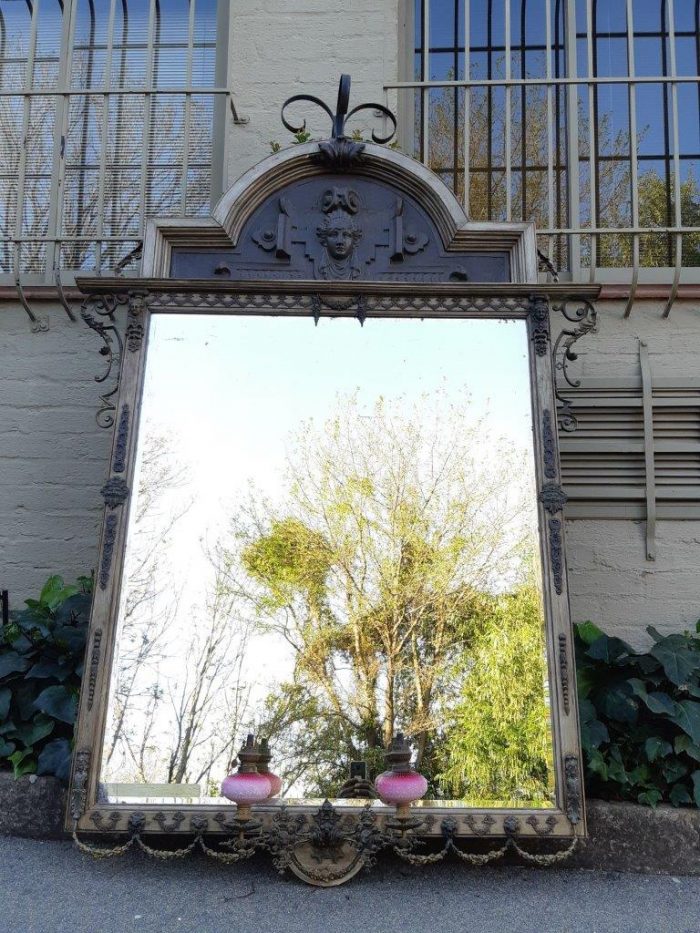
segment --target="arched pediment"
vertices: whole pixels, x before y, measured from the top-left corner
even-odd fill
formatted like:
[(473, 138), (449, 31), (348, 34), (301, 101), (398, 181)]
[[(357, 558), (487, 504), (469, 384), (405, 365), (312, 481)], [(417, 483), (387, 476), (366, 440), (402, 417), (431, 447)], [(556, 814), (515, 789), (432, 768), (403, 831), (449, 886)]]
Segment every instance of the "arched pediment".
[(533, 224), (470, 223), (457, 199), (437, 175), (413, 159), (381, 145), (334, 139), (292, 146), (266, 158), (239, 178), (217, 203), (210, 220), (154, 221), (149, 231), (144, 256), (145, 274), (184, 280), (278, 281), (315, 280), (339, 281), (520, 283), (536, 281), (537, 269), (535, 237)]

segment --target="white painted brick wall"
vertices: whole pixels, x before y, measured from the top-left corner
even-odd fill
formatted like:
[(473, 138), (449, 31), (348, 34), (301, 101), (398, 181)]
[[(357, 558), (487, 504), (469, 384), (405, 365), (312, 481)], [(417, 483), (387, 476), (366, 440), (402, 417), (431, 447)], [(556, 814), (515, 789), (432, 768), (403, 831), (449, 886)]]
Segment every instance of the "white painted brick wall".
[[(233, 126), (229, 147), (228, 172), (229, 183), (270, 152), (270, 141), (274, 140), (286, 146), (292, 139), (280, 122), (280, 106), (290, 95), (304, 93), (321, 97), (334, 111), (340, 74), (346, 72), (352, 75), (350, 107), (367, 102), (376, 102), (395, 107), (395, 96), (384, 97), (383, 84), (396, 80), (398, 70), (398, 23), (400, 0), (302, 0), (292, 3), (287, 0), (233, 0), (231, 30), (231, 84), (238, 114), (251, 120), (246, 126)], [(320, 109), (301, 102), (288, 115), (307, 120), (307, 128), (316, 137), (328, 136), (330, 120)], [(360, 114), (347, 128), (366, 132), (370, 126), (381, 126)]]
[(650, 641), (645, 628), (652, 624), (662, 632), (693, 629), (700, 615), (700, 521), (662, 521), (657, 523), (657, 559), (653, 562), (645, 561), (645, 527), (643, 522), (613, 521), (576, 521), (567, 523), (567, 547), (572, 617), (574, 621), (592, 620), (606, 631), (613, 633), (639, 647)]
[(58, 573), (70, 581), (95, 567), (102, 501), (99, 491), (107, 476), (110, 432), (98, 429), (95, 420), (99, 389), (93, 378), (104, 367), (104, 358), (99, 355), (100, 339), (81, 322), (72, 325), (60, 308), (49, 311), (50, 331), (32, 335), (24, 309), (12, 304), (0, 304), (0, 585), (10, 591), (12, 605), (18, 609), (25, 598), (35, 595), (49, 574)]
[[(654, 562), (645, 559), (645, 523), (629, 521), (576, 521), (567, 523), (567, 546), (572, 616), (575, 621), (591, 620), (638, 646), (647, 643), (646, 627), (653, 624), (663, 632), (694, 626), (700, 614), (700, 521), (657, 521), (657, 556)], [(636, 304), (629, 319), (624, 318), (624, 302), (598, 303), (599, 333), (585, 337), (575, 346), (580, 359), (572, 364), (572, 374), (581, 376), (584, 386), (587, 379), (630, 379), (640, 383), (639, 342), (643, 338), (648, 343), (653, 379), (697, 377), (700, 354), (700, 309), (694, 304), (680, 301), (675, 304), (668, 320), (662, 318), (663, 302), (645, 301)]]

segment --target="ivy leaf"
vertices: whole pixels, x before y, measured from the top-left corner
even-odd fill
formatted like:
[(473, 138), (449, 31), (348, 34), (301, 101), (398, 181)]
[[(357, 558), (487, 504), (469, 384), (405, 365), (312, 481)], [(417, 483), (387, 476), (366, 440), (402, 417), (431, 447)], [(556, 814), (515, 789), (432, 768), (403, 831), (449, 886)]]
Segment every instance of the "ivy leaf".
[(603, 693), (598, 703), (599, 710), (606, 716), (618, 722), (633, 724), (638, 720), (638, 706), (627, 683), (623, 682), (610, 688)]
[(43, 714), (38, 714), (32, 722), (20, 725), (14, 731), (12, 735), (12, 739), (18, 739), (26, 746), (33, 746), (42, 739), (51, 734), (55, 727), (55, 721)]
[(661, 663), (668, 678), (677, 686), (687, 684), (698, 671), (699, 661), (697, 654), (689, 649), (688, 639), (683, 636), (674, 635), (669, 636), (658, 642), (651, 648), (649, 653)]
[(688, 767), (677, 759), (672, 759), (664, 764), (661, 771), (669, 784), (673, 784), (688, 773)]
[(36, 709), (58, 720), (71, 724), (75, 721), (77, 710), (77, 696), (67, 688), (63, 686), (50, 686), (43, 690), (35, 700), (34, 705)]
[(39, 775), (51, 774), (62, 780), (67, 781), (69, 777), (71, 758), (71, 747), (68, 739), (62, 738), (53, 740), (47, 744), (38, 756), (37, 771)]
[(592, 720), (581, 724), (581, 735), (584, 746), (592, 749), (597, 748), (602, 744), (609, 741), (609, 733), (606, 725), (598, 720)]
[(55, 629), (53, 633), (53, 637), (56, 643), (62, 650), (66, 650), (74, 654), (81, 652), (85, 646), (86, 634), (85, 630), (72, 625), (64, 625)]
[(29, 666), (29, 660), (13, 650), (8, 652), (0, 654), (0, 679), (13, 673), (26, 671)]
[(669, 794), (669, 800), (672, 804), (674, 806), (688, 805), (693, 803), (692, 799), (686, 787), (683, 784), (679, 783), (673, 786)]
[(631, 650), (629, 646), (619, 638), (603, 635), (588, 645), (587, 655), (593, 659), (602, 661), (609, 664), (617, 660), (624, 655), (629, 654)]
[(588, 762), (588, 769), (594, 773), (598, 774), (604, 782), (608, 780), (608, 770), (607, 765), (600, 751), (596, 749), (589, 755)]
[(7, 717), (9, 710), (12, 694), (11, 688), (0, 688), (0, 721), (3, 721)]
[(659, 691), (653, 691), (642, 698), (649, 710), (653, 713), (671, 716), (675, 715), (676, 711), (676, 704), (672, 697), (666, 693)]
[(645, 741), (645, 750), (649, 761), (652, 762), (661, 757), (665, 757), (672, 753), (673, 749), (670, 743), (658, 737), (651, 737)]
[(676, 704), (676, 714), (672, 720), (689, 735), (694, 744), (700, 744), (700, 703), (692, 700), (686, 700)]
[(694, 799), (696, 806), (700, 808), (700, 770), (696, 770), (691, 776), (693, 782), (694, 790)]
[(36, 771), (36, 761), (32, 758), (33, 752), (32, 748), (16, 751), (8, 757), (13, 766), (13, 772), (16, 779), (26, 774), (33, 773)]
[(25, 679), (32, 677), (38, 679), (54, 678), (62, 682), (71, 674), (71, 669), (54, 660), (46, 659), (38, 662), (30, 668), (25, 676)]
[(690, 757), (699, 762), (700, 762), (700, 745), (694, 744), (688, 735), (677, 735), (674, 741), (674, 749), (677, 754), (684, 752)]
[(595, 685), (596, 679), (592, 670), (584, 667), (579, 667), (577, 671), (577, 690), (580, 702), (586, 701), (586, 699)]
[(637, 801), (641, 804), (647, 805), (655, 809), (658, 804), (662, 799), (662, 793), (654, 789), (649, 789), (637, 795)]
[(585, 698), (579, 702), (579, 718), (581, 723), (591, 722), (597, 719), (597, 713), (595, 707), (591, 701)]
[(611, 751), (611, 757), (608, 766), (608, 779), (616, 782), (622, 785), (630, 785), (630, 779), (620, 755), (618, 747), (613, 747)]
[(12, 742), (5, 741), (4, 739), (0, 738), (0, 759), (4, 758), (8, 758), (16, 749), (16, 745)]
[(601, 629), (594, 625), (591, 621), (576, 624), (576, 633), (584, 644), (589, 645), (604, 635)]
[(48, 608), (51, 612), (59, 606), (67, 599), (79, 593), (79, 587), (75, 585), (70, 585), (66, 586), (62, 577), (55, 575), (47, 580), (40, 594), (39, 600), (40, 606)]
[(36, 711), (34, 703), (37, 693), (37, 683), (33, 681), (20, 680), (13, 688), (13, 695), (14, 705), (18, 712), (20, 720), (28, 720), (32, 719)]

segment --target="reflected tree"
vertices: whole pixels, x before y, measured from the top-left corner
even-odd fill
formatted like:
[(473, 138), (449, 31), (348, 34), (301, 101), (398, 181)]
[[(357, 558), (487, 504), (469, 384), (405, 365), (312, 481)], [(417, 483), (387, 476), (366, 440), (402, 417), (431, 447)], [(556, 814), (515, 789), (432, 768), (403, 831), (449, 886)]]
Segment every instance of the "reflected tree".
[(445, 767), (439, 774), (439, 783), (446, 796), (481, 798), (506, 802), (521, 799), (545, 801), (553, 791), (552, 751), (545, 655), (543, 642), (541, 598), (539, 589), (531, 579), (509, 592), (494, 597), (468, 652), (458, 659), (455, 677), (461, 685), (457, 701), (447, 713), (442, 742), (437, 747), (437, 755)]
[(147, 768), (146, 760), (156, 708), (163, 696), (158, 681), (158, 670), (166, 651), (165, 638), (176, 614), (180, 596), (173, 580), (166, 570), (168, 549), (172, 543), (174, 530), (190, 506), (186, 501), (174, 507), (167, 491), (180, 489), (184, 480), (184, 469), (173, 456), (173, 439), (149, 425), (144, 432), (145, 442), (142, 453), (135, 512), (126, 560), (125, 578), (128, 582), (123, 609), (112, 697), (112, 721), (105, 750), (105, 764), (109, 767), (118, 749), (120, 759), (130, 760), (141, 776)]
[(367, 413), (354, 397), (342, 403), (336, 417), (322, 428), (306, 425), (289, 460), (288, 500), (279, 508), (255, 496), (234, 520), (233, 537), (219, 550), (219, 565), (229, 593), (254, 620), (258, 630), (280, 634), (293, 649), (295, 677), (272, 692), (258, 729), (270, 736), (288, 786), (296, 779), (311, 793), (332, 794), (345, 777), (348, 759), (366, 758), (374, 770), (382, 764), (382, 749), (398, 729), (413, 735), (418, 767), (433, 779), (433, 793), (438, 793), (445, 725), (459, 703), (462, 685), (471, 675), (472, 646), (494, 612), (494, 599), (522, 583), (526, 555), (532, 550), (534, 532), (533, 479), (522, 465), (530, 461), (523, 450), (488, 436), (487, 427), (468, 410), (434, 395), (413, 406), (381, 400)]
[(186, 607), (172, 554), (177, 545), (179, 529), (192, 504), (182, 492), (188, 485), (187, 469), (175, 454), (177, 443), (174, 437), (149, 423), (144, 429), (135, 512), (132, 516), (125, 568), (126, 589), (114, 669), (111, 716), (104, 756), (107, 780), (136, 781), (142, 783), (209, 783), (212, 769), (224, 770), (244, 721), (248, 692), (242, 675), (248, 629), (232, 618), (231, 600), (218, 579), (214, 579), (204, 606)]

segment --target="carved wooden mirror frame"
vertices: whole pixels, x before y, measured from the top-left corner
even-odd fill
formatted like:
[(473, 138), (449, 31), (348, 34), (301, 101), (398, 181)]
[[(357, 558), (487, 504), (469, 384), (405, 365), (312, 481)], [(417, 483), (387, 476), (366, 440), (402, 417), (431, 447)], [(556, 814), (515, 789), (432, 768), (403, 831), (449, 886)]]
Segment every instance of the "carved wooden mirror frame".
[[(596, 286), (539, 285), (535, 230), (531, 224), (471, 224), (453, 195), (431, 171), (405, 156), (375, 144), (359, 144), (342, 137), (300, 145), (273, 155), (245, 174), (223, 197), (210, 219), (152, 221), (145, 241), (143, 278), (82, 278), (78, 284), (86, 295), (82, 318), (101, 336), (108, 369), (97, 378), (103, 384), (98, 422), (114, 430), (109, 477), (102, 491), (105, 504), (66, 826), (73, 833), (123, 833), (140, 842), (142, 833), (175, 833), (200, 842), (207, 852), (215, 851), (204, 838), (241, 836), (228, 861), (247, 856), (250, 846), (269, 849), (279, 868), (290, 867), (312, 884), (338, 884), (372, 861), (377, 849), (398, 842), (390, 808), (293, 806), (287, 811), (272, 803), (255, 808), (261, 834), (256, 842), (245, 841), (234, 819), (235, 807), (103, 804), (97, 797), (126, 536), (127, 502), (132, 482), (150, 318), (155, 313), (353, 317), (521, 319), (528, 323), (535, 453), (557, 805), (550, 809), (421, 808), (416, 835), (442, 837), (448, 850), (458, 837), (500, 837), (516, 843), (529, 838), (570, 839), (585, 835), (578, 715), (565, 555), (563, 508), (566, 498), (560, 486), (557, 423), (570, 430), (574, 425), (556, 386), (555, 371), (571, 382), (567, 369), (574, 341), (594, 328)], [(356, 253), (330, 264), (319, 230), (328, 215), (361, 229)], [(314, 863), (300, 855), (313, 835)], [(490, 282), (472, 281), (486, 269)], [(339, 844), (346, 852), (338, 865)]]

